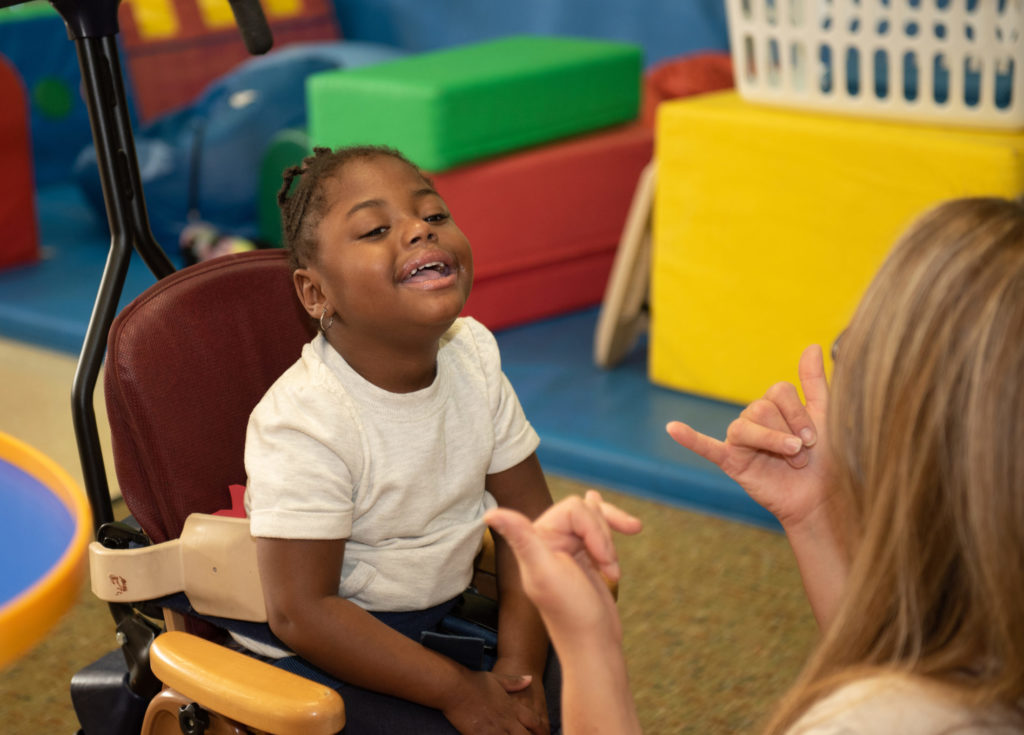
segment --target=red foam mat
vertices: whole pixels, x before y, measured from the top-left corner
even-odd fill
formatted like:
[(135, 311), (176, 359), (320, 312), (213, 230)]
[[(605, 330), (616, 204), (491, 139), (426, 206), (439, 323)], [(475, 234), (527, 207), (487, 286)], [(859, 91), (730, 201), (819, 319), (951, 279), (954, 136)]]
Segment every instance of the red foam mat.
[(13, 66), (0, 56), (0, 118), (0, 163), (4, 172), (0, 180), (0, 232), (4, 233), (0, 241), (0, 268), (33, 262), (38, 259), (38, 235), (35, 212), (31, 146), (30, 142), (28, 105), (21, 81)]
[(475, 283), (464, 313), (473, 316), (492, 329), (512, 326), (600, 303), (640, 171), (652, 159), (652, 132), (639, 122), (491, 159), (431, 176), (474, 249)]

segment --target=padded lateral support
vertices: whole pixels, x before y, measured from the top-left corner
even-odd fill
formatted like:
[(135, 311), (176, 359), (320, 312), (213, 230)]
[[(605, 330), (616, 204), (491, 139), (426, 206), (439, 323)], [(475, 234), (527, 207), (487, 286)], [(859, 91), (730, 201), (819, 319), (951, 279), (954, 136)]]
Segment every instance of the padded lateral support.
[(188, 515), (180, 538), (146, 547), (123, 550), (108, 549), (97, 542), (90, 543), (89, 554), (92, 592), (100, 599), (110, 602), (135, 602), (153, 599), (184, 591), (196, 612), (201, 614), (257, 622), (267, 621), (263, 594), (258, 572), (255, 540), (249, 535), (249, 520), (197, 513)]
[[(264, 597), (258, 571), (255, 541), (249, 533), (249, 519), (207, 514), (195, 513), (187, 517), (180, 538), (145, 547), (130, 549), (110, 549), (95, 541), (89, 545), (89, 560), (92, 592), (100, 599), (109, 602), (139, 602), (184, 592), (198, 614), (254, 622), (267, 622)], [(495, 568), (493, 540), (488, 529), (484, 534), (476, 561), (474, 582), (485, 595), (496, 597)]]
[(168, 632), (158, 637), (151, 646), (151, 661), (154, 673), (166, 685), (208, 710), (261, 731), (281, 735), (333, 735), (342, 729), (345, 723), (344, 704), (339, 694), (332, 689), (198, 637), (182, 632)]

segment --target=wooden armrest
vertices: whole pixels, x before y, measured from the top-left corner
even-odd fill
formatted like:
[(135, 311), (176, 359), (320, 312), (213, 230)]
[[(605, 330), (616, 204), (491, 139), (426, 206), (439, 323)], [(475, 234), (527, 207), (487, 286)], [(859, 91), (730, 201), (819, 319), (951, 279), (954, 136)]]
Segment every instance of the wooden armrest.
[(330, 688), (193, 635), (182, 632), (167, 632), (157, 637), (151, 645), (150, 656), (153, 673), (165, 684), (206, 709), (256, 729), (277, 735), (333, 735), (342, 729), (345, 723), (344, 705), (340, 695)]
[(496, 563), (494, 538), (489, 528), (485, 528), (481, 542), (481, 546), (474, 561), (474, 569), (478, 571), (487, 573), (492, 575), (496, 574)]
[(488, 598), (496, 600), (498, 595), (496, 571), (496, 564), (494, 540), (489, 528), (485, 528), (484, 534), (481, 543), (481, 548), (474, 561), (474, 571), (472, 583), (479, 593)]

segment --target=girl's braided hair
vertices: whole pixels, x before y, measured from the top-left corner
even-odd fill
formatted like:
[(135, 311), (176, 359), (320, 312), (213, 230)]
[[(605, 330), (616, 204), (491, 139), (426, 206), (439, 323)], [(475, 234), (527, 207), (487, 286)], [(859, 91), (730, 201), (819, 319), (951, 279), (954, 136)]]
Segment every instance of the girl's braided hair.
[(314, 147), (313, 155), (306, 157), (301, 164), (289, 167), (283, 173), (283, 184), (276, 197), (281, 213), (283, 238), (290, 257), (290, 266), (293, 271), (315, 262), (318, 248), (317, 230), (322, 219), (326, 213), (328, 204), (323, 183), (334, 175), (347, 163), (377, 156), (390, 156), (405, 163), (418, 172), (418, 168), (397, 150), (386, 146), (363, 145), (338, 148), (334, 150), (324, 147)]

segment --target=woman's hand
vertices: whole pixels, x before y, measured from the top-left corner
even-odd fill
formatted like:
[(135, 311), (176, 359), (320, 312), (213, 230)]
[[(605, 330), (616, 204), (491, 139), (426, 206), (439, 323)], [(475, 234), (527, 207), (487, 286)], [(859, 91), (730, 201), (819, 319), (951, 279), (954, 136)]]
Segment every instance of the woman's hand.
[(607, 582), (619, 580), (620, 569), (611, 531), (633, 534), (640, 531), (642, 522), (601, 499), (599, 493), (589, 490), (584, 498), (568, 497), (548, 509), (532, 523), (522, 514), (501, 507), (488, 512), (484, 519), (507, 542), (518, 562), (523, 588), (539, 611), (560, 659), (563, 674), (562, 721), (564, 732), (586, 732), (628, 735), (641, 733), (629, 686), (622, 646), (621, 624)]
[(701, 433), (684, 423), (675, 421), (668, 424), (667, 431), (675, 441), (714, 463), (744, 488), (753, 499), (772, 513), (787, 530), (797, 527), (823, 507), (828, 495), (830, 464), (825, 437), (825, 421), (829, 391), (820, 347), (813, 345), (803, 351), (799, 364), (799, 375), (806, 401), (805, 406), (792, 383), (777, 383), (764, 396), (747, 406), (730, 425), (724, 442)]
[(618, 616), (606, 581), (618, 581), (620, 571), (611, 531), (633, 534), (641, 530), (642, 522), (603, 500), (596, 491), (590, 490), (583, 499), (575, 496), (564, 499), (547, 510), (533, 524), (522, 514), (502, 508), (491, 510), (485, 517), (486, 522), (509, 543), (519, 563), (525, 591), (541, 613), (552, 637), (559, 633), (570, 634), (594, 626), (619, 632)]
[(842, 508), (833, 508), (831, 460), (825, 434), (829, 390), (820, 347), (813, 345), (803, 351), (799, 365), (799, 376), (807, 404), (802, 403), (794, 386), (788, 383), (777, 383), (760, 399), (751, 403), (729, 427), (724, 442), (700, 433), (682, 422), (671, 422), (666, 430), (678, 443), (711, 461), (742, 486), (753, 499), (772, 513), (782, 525), (797, 561), (806, 593), (819, 626), (823, 629), (832, 621), (842, 595), (848, 571), (848, 550), (837, 529), (836, 518)]

